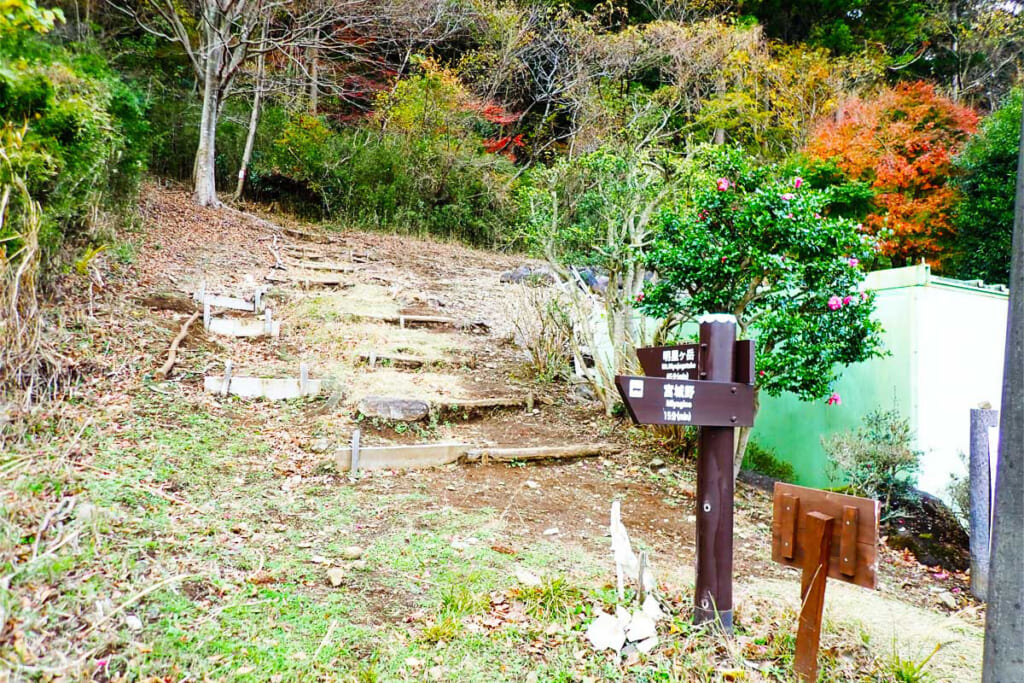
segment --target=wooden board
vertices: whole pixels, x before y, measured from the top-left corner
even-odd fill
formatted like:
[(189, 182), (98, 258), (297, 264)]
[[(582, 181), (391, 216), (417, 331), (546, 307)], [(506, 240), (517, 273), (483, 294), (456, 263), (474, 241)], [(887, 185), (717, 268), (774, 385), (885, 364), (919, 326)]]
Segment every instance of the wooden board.
[(310, 273), (298, 273), (289, 271), (283, 274), (273, 271), (265, 275), (265, 279), (270, 282), (281, 283), (291, 283), (311, 285), (340, 286), (348, 287), (353, 285), (347, 279), (341, 275), (332, 274)]
[[(359, 447), (358, 470), (391, 469), (413, 469), (439, 466), (456, 462), (472, 447), (468, 444), (456, 443), (442, 443), (406, 446)], [(352, 451), (350, 447), (337, 449), (335, 460), (339, 471), (350, 471)]]
[(278, 337), (280, 333), (280, 322), (274, 320), (271, 324), (272, 329), (268, 336), (265, 321), (257, 319), (245, 320), (234, 318), (212, 318), (209, 323), (208, 332), (225, 336), (253, 338), (267, 336)]
[[(284, 400), (316, 395), (321, 392), (323, 381), (318, 379), (308, 379), (304, 388), (301, 379), (289, 378), (231, 377), (228, 394), (246, 398), (264, 398), (270, 400)], [(205, 376), (204, 381), (204, 391), (216, 394), (223, 394), (224, 382), (224, 376)]]
[(348, 263), (306, 260), (288, 262), (289, 266), (300, 269), (319, 271), (317, 270), (339, 272), (355, 272), (363, 268), (359, 265)]
[[(805, 537), (810, 527), (808, 513), (816, 512), (834, 518), (836, 540), (831, 544), (828, 577), (874, 589), (877, 583), (879, 501), (782, 483), (775, 483), (772, 534), (772, 560), (778, 563), (798, 568), (805, 567), (805, 549), (796, 541), (791, 557), (784, 543), (786, 539), (798, 540)], [(786, 511), (787, 501), (798, 501), (796, 510)], [(853, 508), (856, 512), (855, 516), (845, 508)], [(851, 533), (847, 527), (855, 527), (855, 533)], [(855, 550), (855, 560), (849, 557)], [(792, 518), (795, 511), (795, 523)]]
[(497, 448), (487, 448), (473, 449), (466, 452), (465, 459), (470, 462), (491, 460), (502, 462), (564, 458), (592, 457), (615, 454), (621, 451), (621, 447), (613, 444), (600, 443), (557, 447)]

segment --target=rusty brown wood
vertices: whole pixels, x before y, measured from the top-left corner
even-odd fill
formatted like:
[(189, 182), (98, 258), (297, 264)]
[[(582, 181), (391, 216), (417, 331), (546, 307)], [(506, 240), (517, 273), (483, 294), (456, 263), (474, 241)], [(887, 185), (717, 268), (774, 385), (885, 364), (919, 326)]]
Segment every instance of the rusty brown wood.
[(797, 521), (799, 510), (799, 499), (789, 494), (784, 494), (775, 499), (775, 516), (780, 519), (780, 531), (781, 553), (784, 558), (791, 560), (795, 554)]
[(817, 658), (819, 646), (828, 565), (831, 553), (834, 517), (818, 512), (811, 512), (803, 516), (806, 521), (798, 544), (805, 549), (801, 587), (801, 605), (794, 662), (794, 670), (802, 683), (815, 683), (817, 679)]
[(857, 543), (857, 534), (859, 513), (855, 506), (844, 506), (841, 519), (839, 554), (840, 570), (845, 576), (852, 577), (856, 576), (856, 569), (858, 552)]
[(752, 340), (743, 340), (735, 342), (734, 372), (734, 381), (746, 384), (754, 384), (755, 380), (755, 348)]
[(878, 502), (873, 500), (781, 483), (775, 484), (775, 495), (776, 505), (772, 531), (773, 535), (772, 560), (788, 566), (803, 567), (805, 551), (798, 543), (807, 526), (807, 515), (798, 514), (795, 535), (798, 542), (791, 558), (783, 554), (783, 520), (779, 513), (778, 502), (783, 495), (789, 495), (799, 499), (799, 509), (804, 512), (816, 511), (841, 520), (846, 506), (857, 509), (857, 522), (854, 540), (856, 551), (856, 562), (852, 576), (843, 572), (840, 561), (840, 543), (832, 544), (828, 573), (829, 577), (873, 589), (877, 584)]

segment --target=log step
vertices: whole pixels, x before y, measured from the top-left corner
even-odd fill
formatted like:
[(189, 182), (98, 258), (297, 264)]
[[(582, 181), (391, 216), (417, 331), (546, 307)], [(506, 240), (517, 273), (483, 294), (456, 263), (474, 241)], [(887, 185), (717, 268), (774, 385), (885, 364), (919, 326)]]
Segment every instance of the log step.
[(277, 283), (291, 283), (309, 285), (316, 285), (349, 287), (353, 286), (353, 283), (348, 282), (346, 278), (338, 274), (322, 273), (298, 273), (290, 272), (280, 273), (275, 271), (265, 274), (265, 279), (270, 282)]
[(549, 446), (518, 448), (483, 448), (467, 450), (464, 457), (466, 462), (487, 461), (507, 462), (546, 459), (589, 457), (611, 455), (621, 452), (621, 447), (613, 444), (599, 443), (554, 447)]

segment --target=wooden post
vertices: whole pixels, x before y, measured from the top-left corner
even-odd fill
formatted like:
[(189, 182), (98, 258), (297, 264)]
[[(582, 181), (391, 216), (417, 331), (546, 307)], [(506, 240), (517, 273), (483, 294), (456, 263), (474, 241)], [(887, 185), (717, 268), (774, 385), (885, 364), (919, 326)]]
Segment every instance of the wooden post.
[[(734, 497), (733, 464), (734, 427), (700, 427), (697, 467), (696, 502), (696, 567), (694, 623), (701, 624), (720, 620), (721, 626), (727, 633), (732, 631), (733, 504)], [(735, 317), (728, 315), (711, 315), (701, 318), (698, 379), (729, 382), (733, 380), (736, 333)]]
[(824, 602), (825, 589), (829, 568), (833, 532), (834, 518), (819, 512), (811, 512), (806, 515), (806, 526), (801, 544), (805, 552), (801, 588), (801, 608), (798, 628), (794, 669), (802, 683), (815, 683), (817, 679), (817, 662)]
[(358, 472), (359, 462), (360, 441), (361, 433), (359, 429), (355, 429), (352, 435), (351, 444), (351, 455), (349, 471), (350, 477), (356, 477)]

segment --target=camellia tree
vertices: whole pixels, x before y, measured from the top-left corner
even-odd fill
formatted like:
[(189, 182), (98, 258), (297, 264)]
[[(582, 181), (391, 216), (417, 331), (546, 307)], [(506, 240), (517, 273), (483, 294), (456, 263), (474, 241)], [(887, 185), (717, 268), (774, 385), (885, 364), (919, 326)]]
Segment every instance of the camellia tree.
[(833, 160), (851, 179), (869, 182), (876, 193), (876, 210), (864, 221), (872, 233), (881, 237), (880, 245), (884, 254), (891, 257), (898, 265), (923, 258), (941, 267), (942, 244), (953, 231), (951, 216), (957, 194), (951, 182), (954, 157), (977, 126), (977, 116), (971, 109), (960, 106), (937, 93), (932, 85), (916, 81), (884, 90), (871, 99), (857, 99), (840, 106), (839, 113), (818, 127), (806, 149), (812, 157)]
[[(646, 261), (658, 277), (645, 288), (638, 306), (647, 313), (667, 319), (673, 330), (704, 313), (732, 313), (737, 319), (740, 338), (754, 338), (756, 349), (755, 411), (761, 389), (772, 396), (791, 391), (803, 400), (840, 401), (832, 386), (844, 366), (882, 355), (879, 323), (873, 320), (873, 295), (860, 289), (865, 274), (859, 264), (876, 250), (876, 243), (855, 220), (831, 214), (835, 192), (830, 188), (812, 188), (798, 174), (780, 178), (776, 167), (754, 167), (743, 152), (732, 148), (705, 151), (709, 174), (694, 196), (692, 208), (683, 213), (664, 210), (660, 216), (661, 228)], [(749, 439), (749, 427), (741, 429), (734, 466), (737, 474)]]

